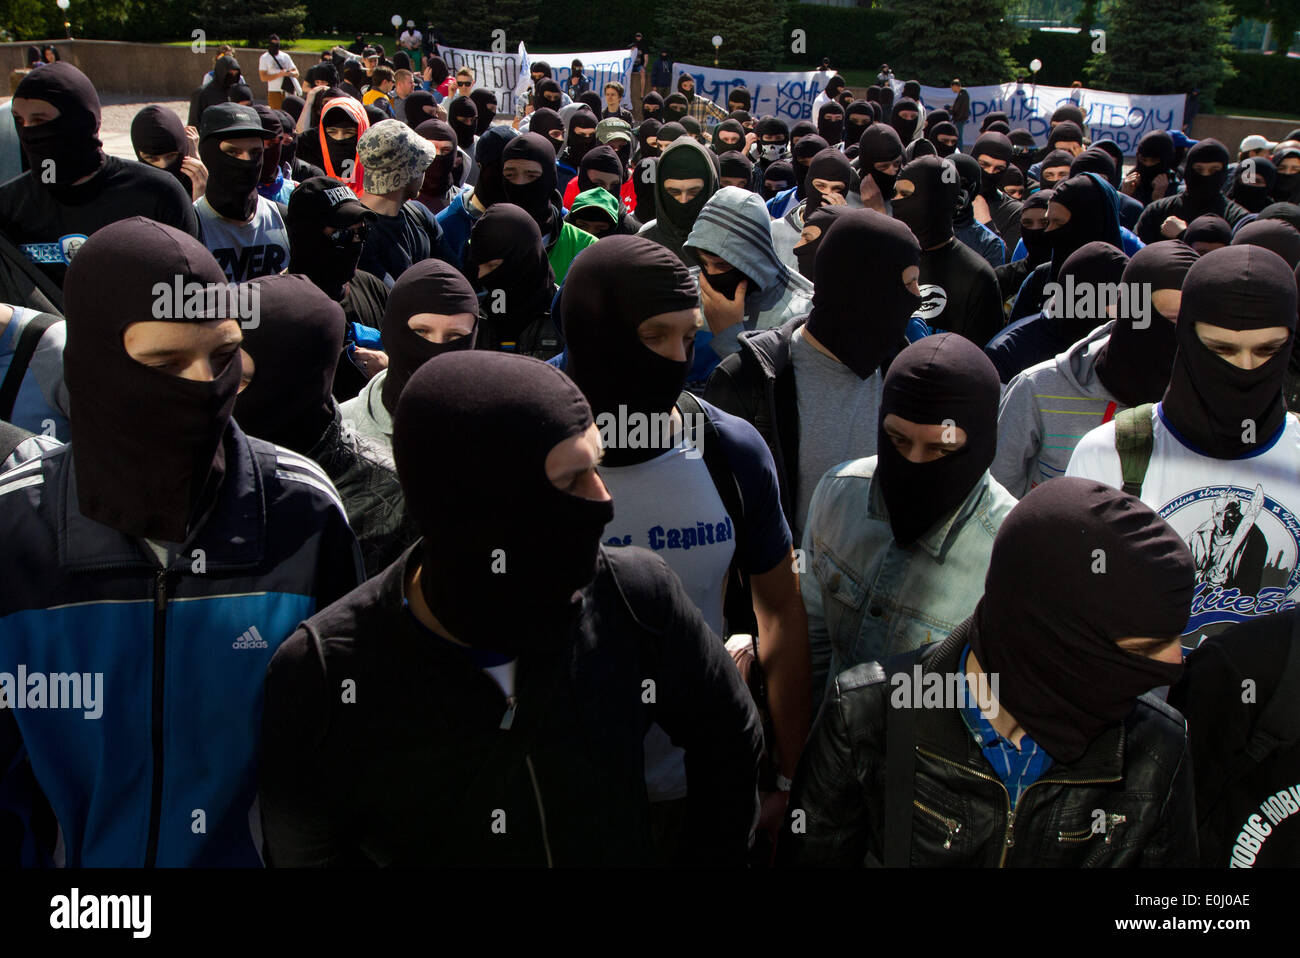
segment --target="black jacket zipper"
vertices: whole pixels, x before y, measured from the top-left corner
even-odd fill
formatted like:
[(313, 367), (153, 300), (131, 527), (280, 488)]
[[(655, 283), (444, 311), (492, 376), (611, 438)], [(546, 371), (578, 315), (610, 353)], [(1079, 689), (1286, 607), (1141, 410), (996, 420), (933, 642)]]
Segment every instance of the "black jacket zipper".
[(167, 570), (161, 569), (156, 572), (154, 595), (153, 661), (151, 709), (152, 777), (148, 840), (144, 867), (151, 868), (156, 865), (159, 836), (163, 783), (163, 734), (164, 714), (163, 710), (167, 593)]

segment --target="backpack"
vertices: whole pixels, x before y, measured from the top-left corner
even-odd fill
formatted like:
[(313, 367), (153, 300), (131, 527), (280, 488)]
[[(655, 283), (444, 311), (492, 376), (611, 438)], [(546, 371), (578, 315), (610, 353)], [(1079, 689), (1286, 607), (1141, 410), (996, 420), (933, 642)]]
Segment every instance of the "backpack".
[(9, 367), (0, 386), (0, 420), (10, 420), (17, 397), (31, 360), (44, 333), (54, 324), (61, 321), (61, 317), (43, 311), (32, 317), (24, 327), (19, 335)]
[(1121, 411), (1115, 417), (1115, 447), (1120, 459), (1124, 492), (1136, 497), (1140, 497), (1144, 480), (1153, 450), (1153, 427), (1151, 415), (1154, 403), (1147, 403)]

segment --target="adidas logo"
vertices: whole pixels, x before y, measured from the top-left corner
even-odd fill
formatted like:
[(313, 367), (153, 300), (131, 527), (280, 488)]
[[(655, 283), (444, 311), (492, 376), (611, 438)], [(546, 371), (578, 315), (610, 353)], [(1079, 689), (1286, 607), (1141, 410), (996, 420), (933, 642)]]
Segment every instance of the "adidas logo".
[(237, 649), (248, 649), (257, 648), (264, 649), (269, 647), (267, 642), (261, 637), (255, 625), (242, 634), (236, 641), (232, 643), (232, 648)]

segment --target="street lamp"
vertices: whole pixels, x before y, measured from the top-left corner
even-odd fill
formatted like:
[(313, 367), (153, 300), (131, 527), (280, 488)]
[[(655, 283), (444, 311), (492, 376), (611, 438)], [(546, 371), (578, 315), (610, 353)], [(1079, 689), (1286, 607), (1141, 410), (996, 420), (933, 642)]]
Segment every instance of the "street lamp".
[(714, 63), (715, 67), (718, 66), (718, 51), (723, 42), (723, 38), (719, 35), (714, 35), (711, 41), (715, 50)]
[(66, 36), (70, 41), (72, 38), (70, 28), (70, 21), (68, 18), (68, 12), (70, 5), (70, 0), (56, 0), (56, 5), (64, 14), (65, 18), (64, 23)]
[(402, 18), (399, 14), (395, 14), (389, 19), (395, 29), (400, 27), (402, 23)]

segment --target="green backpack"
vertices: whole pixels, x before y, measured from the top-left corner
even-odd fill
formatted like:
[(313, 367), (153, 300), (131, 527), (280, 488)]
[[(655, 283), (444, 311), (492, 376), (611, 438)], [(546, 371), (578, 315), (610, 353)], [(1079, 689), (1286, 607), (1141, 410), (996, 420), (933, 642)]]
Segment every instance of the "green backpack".
[(1139, 498), (1153, 449), (1153, 427), (1151, 414), (1154, 403), (1146, 403), (1122, 411), (1115, 416), (1115, 446), (1120, 458), (1122, 473), (1122, 491)]

